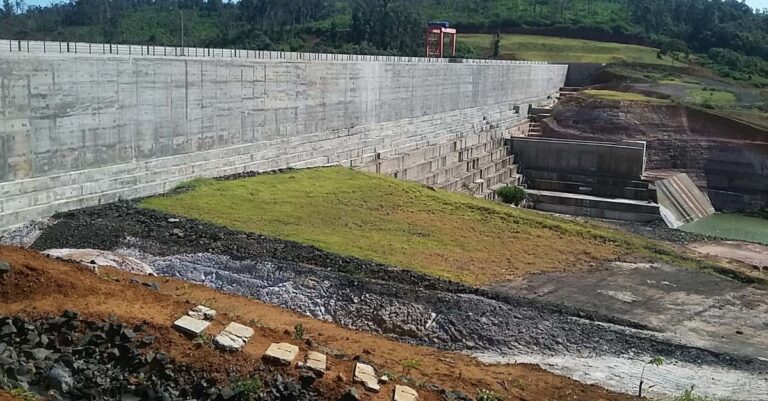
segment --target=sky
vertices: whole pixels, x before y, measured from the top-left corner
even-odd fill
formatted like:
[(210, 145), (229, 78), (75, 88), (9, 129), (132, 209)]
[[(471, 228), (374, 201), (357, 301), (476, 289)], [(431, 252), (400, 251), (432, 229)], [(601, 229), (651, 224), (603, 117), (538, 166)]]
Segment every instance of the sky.
[(747, 0), (747, 4), (754, 8), (762, 9), (764, 8), (768, 8), (768, 0)]
[[(756, 8), (762, 9), (764, 8), (768, 8), (768, 0), (748, 0), (745, 2), (751, 6), (751, 7)], [(24, 2), (28, 5), (44, 5), (51, 4), (57, 0), (27, 0)]]

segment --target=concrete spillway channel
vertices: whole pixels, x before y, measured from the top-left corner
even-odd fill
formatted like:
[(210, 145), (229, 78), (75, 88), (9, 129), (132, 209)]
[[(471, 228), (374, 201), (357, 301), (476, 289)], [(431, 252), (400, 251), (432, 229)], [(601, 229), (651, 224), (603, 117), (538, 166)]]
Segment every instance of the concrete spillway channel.
[(768, 400), (768, 361), (757, 357), (687, 345), (676, 339), (631, 320), (518, 296), (513, 290), (495, 291), (473, 288), (370, 262), (330, 254), (308, 246), (229, 230), (199, 222), (187, 220), (169, 222), (169, 216), (135, 208), (129, 204), (115, 204), (65, 214), (34, 243), (33, 248), (91, 248), (111, 250), (136, 258), (152, 266), (158, 274), (175, 277), (244, 295), (347, 327), (386, 335), (402, 341), (472, 354), (491, 362), (529, 362), (541, 364), (544, 368), (588, 382), (600, 384), (618, 391), (635, 392), (643, 363), (654, 356), (663, 356), (667, 361), (666, 366), (646, 372), (646, 382), (656, 384), (652, 391), (659, 395), (678, 394), (693, 385), (698, 393), (738, 400)]

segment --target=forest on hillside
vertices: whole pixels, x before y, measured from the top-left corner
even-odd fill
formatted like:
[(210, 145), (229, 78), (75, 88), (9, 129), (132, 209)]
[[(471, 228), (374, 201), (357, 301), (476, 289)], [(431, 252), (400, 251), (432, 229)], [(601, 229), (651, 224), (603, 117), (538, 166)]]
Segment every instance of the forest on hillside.
[(427, 20), (447, 20), (466, 33), (518, 32), (653, 45), (663, 52), (696, 53), (735, 78), (748, 78), (749, 74), (768, 75), (768, 10), (753, 10), (740, 0), (242, 0), (235, 2), (216, 0), (72, 0), (45, 7), (25, 7), (23, 0), (2, 0), (0, 19), (1, 38), (172, 45), (181, 45), (182, 17), (184, 22), (184, 43), (188, 46), (384, 54), (420, 55), (423, 41), (422, 30)]

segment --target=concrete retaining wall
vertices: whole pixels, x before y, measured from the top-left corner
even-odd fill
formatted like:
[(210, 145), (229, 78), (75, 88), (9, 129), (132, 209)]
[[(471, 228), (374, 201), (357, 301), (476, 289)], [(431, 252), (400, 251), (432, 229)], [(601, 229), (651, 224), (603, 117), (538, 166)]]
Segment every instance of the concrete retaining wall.
[(576, 174), (600, 175), (606, 177), (618, 177), (634, 179), (640, 179), (643, 173), (645, 164), (645, 145), (641, 142), (609, 143), (539, 138), (512, 138), (512, 150), (523, 168), (529, 169), (566, 172)]
[(566, 66), (516, 63), (437, 63), (414, 59), (340, 61), (328, 58), (288, 59), (178, 57), (3, 52), (0, 48), (0, 99), (2, 122), (0, 137), (0, 229), (60, 211), (167, 191), (180, 182), (197, 176), (213, 176), (243, 171), (336, 164), (362, 165), (381, 157), (397, 154), (509, 123), (522, 107), (543, 102), (564, 84)]

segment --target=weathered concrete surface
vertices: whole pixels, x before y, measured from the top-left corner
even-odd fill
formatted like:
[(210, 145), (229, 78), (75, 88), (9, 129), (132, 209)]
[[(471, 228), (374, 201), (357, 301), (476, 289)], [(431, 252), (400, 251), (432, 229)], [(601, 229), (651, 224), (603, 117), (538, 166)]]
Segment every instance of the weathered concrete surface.
[(283, 364), (288, 365), (292, 364), (299, 352), (299, 348), (297, 346), (287, 343), (272, 343), (263, 356), (266, 359)]
[(757, 270), (768, 271), (768, 246), (756, 244), (733, 241), (721, 241), (719, 242), (709, 242), (688, 244), (687, 247), (696, 251), (713, 256), (742, 262), (752, 266)]
[(418, 394), (415, 390), (408, 386), (396, 385), (394, 392), (394, 398), (393, 396), (394, 401), (416, 401), (418, 398)]
[(709, 273), (664, 265), (615, 263), (611, 268), (595, 272), (578, 274), (545, 274), (527, 279), (517, 283), (500, 286), (498, 290), (556, 303), (571, 305), (590, 310), (595, 310), (640, 322), (659, 332), (668, 334), (682, 343), (717, 351), (759, 357), (768, 361), (768, 316), (768, 294), (764, 288), (748, 285)]
[(305, 367), (309, 368), (319, 374), (323, 374), (327, 368), (327, 356), (319, 352), (313, 351), (309, 351), (306, 356)]
[(185, 315), (180, 318), (174, 322), (173, 327), (178, 330), (184, 333), (193, 335), (198, 336), (205, 332), (205, 331), (210, 324), (209, 322), (202, 320), (193, 318)]
[(254, 330), (251, 328), (235, 322), (230, 322), (214, 339), (214, 345), (225, 350), (232, 351), (236, 351), (242, 349), (254, 334)]
[(363, 384), (364, 388), (368, 391), (376, 393), (380, 392), (380, 386), (378, 382), (378, 377), (375, 370), (372, 366), (358, 362), (355, 366), (353, 378), (354, 382)]
[(586, 174), (633, 179), (640, 179), (644, 171), (645, 165), (645, 144), (641, 142), (612, 143), (539, 138), (513, 138), (511, 142), (513, 152), (524, 168), (529, 169), (559, 171), (564, 171), (574, 174)]
[(517, 63), (450, 63), (190, 58), (112, 55), (0, 53), (2, 133), (0, 137), (0, 229), (59, 211), (162, 192), (189, 178), (291, 167), (304, 167), (334, 164), (357, 165), (377, 158), (438, 142), (438, 138), (461, 137), (483, 124), (506, 124), (510, 117), (522, 114), (515, 108), (548, 99), (563, 84), (567, 66)]

